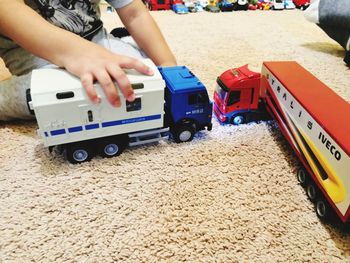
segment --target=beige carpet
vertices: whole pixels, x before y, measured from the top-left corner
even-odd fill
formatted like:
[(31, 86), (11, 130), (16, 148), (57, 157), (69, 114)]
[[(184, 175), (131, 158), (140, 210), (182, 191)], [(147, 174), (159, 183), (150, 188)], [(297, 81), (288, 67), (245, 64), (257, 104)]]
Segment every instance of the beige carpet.
[[(36, 124), (32, 122), (0, 123), (0, 262), (260, 262), (350, 262), (350, 236), (334, 227), (320, 223), (310, 203), (295, 178), (298, 162), (275, 125), (265, 123), (244, 125), (239, 127), (221, 126), (215, 121), (212, 132), (203, 132), (189, 144), (177, 144), (168, 141), (155, 145), (130, 148), (119, 157), (111, 159), (96, 158), (91, 162), (81, 165), (70, 165), (59, 156), (48, 152), (36, 135)], [(215, 14), (205, 13), (177, 15), (172, 12), (161, 11), (152, 13), (162, 29), (180, 64), (187, 65), (204, 83), (212, 95), (217, 75), (231, 67), (248, 63), (253, 70), (260, 70), (263, 60), (296, 60), (350, 102), (350, 70), (342, 63), (343, 49), (326, 36), (318, 27), (305, 21), (300, 10), (290, 11), (256, 11)], [(115, 14), (108, 14), (108, 20)]]

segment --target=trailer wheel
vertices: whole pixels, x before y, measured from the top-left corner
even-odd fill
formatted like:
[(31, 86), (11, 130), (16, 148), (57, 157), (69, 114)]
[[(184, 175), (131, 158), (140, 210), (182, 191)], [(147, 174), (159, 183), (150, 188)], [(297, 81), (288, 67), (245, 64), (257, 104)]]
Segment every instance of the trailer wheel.
[(192, 126), (188, 125), (183, 125), (174, 129), (173, 134), (175, 142), (179, 143), (183, 142), (187, 142), (192, 141), (193, 138), (195, 133), (195, 129)]
[(299, 169), (298, 168), (297, 175), (297, 179), (301, 186), (304, 187), (306, 186), (308, 179), (308, 175), (305, 169), (303, 167)]
[(306, 192), (307, 196), (308, 197), (310, 201), (314, 202), (319, 195), (318, 189), (315, 183), (313, 182), (309, 182), (311, 183), (307, 184), (306, 188)]
[(109, 157), (119, 156), (124, 150), (126, 146), (126, 141), (121, 138), (123, 137), (111, 137), (113, 138), (103, 139), (103, 140), (99, 142), (99, 154), (103, 157), (104, 157), (111, 158)]
[(68, 161), (74, 164), (89, 161), (91, 160), (93, 156), (93, 152), (91, 146), (87, 144), (81, 143), (74, 143), (66, 146), (66, 154)]
[(233, 117), (232, 116), (231, 123), (234, 125), (240, 125), (245, 123), (245, 119), (243, 115), (237, 115)]
[(331, 217), (331, 213), (329, 203), (322, 197), (318, 199), (315, 204), (315, 208), (317, 216), (323, 221), (329, 221)]

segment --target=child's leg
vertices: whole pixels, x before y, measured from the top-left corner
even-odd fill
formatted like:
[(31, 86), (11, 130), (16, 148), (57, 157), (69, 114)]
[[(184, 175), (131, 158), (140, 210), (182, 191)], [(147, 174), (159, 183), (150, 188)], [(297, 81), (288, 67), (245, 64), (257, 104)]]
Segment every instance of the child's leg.
[(20, 76), (12, 76), (11, 78), (1, 81), (0, 82), (0, 121), (4, 121), (14, 119), (32, 119), (35, 117), (30, 112), (27, 105), (26, 95), (26, 91), (30, 86), (31, 77), (31, 73)]
[(138, 59), (140, 59), (147, 58), (146, 54), (140, 49), (132, 38), (131, 36), (127, 36), (120, 38), (107, 33), (106, 30), (101, 30), (93, 39), (92, 41), (103, 46), (108, 49), (117, 54), (132, 57)]
[(310, 21), (315, 23), (319, 25), (327, 34), (330, 37), (339, 43), (346, 51), (346, 55), (344, 61), (349, 65), (350, 39), (350, 0), (316, 0), (311, 3), (309, 8), (304, 12), (305, 17)]
[(345, 28), (350, 29), (350, 1), (348, 0), (320, 0), (319, 3), (319, 20), (320, 24), (341, 27)]
[(47, 61), (34, 56), (21, 48), (17, 46), (9, 50), (4, 54), (2, 54), (3, 60), (13, 76), (11, 78), (4, 80), (0, 80), (0, 121), (15, 119), (32, 119), (36, 116), (31, 115), (27, 105), (26, 94), (26, 90), (30, 88), (31, 80), (31, 71), (36, 68), (49, 67), (51, 64)]
[(304, 11), (304, 14), (307, 19), (312, 22), (323, 25), (339, 27), (346, 28), (350, 29), (350, 1), (346, 0), (336, 0), (338, 1), (330, 0), (314, 0), (308, 9)]
[(323, 25), (324, 24), (319, 24), (319, 27), (322, 28), (325, 33), (330, 37), (341, 45), (345, 50), (349, 51), (350, 49), (350, 29), (348, 29), (340, 27)]

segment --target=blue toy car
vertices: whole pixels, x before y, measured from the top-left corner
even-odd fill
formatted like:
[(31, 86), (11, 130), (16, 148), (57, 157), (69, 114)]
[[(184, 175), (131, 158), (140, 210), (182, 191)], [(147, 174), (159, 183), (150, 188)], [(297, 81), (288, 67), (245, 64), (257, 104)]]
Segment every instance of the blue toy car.
[(172, 6), (173, 11), (178, 14), (188, 14), (189, 11), (187, 7), (183, 4), (176, 4)]
[(232, 1), (227, 0), (223, 0), (219, 3), (219, 7), (222, 12), (228, 12), (233, 11), (234, 7), (234, 5)]
[(292, 0), (284, 0), (284, 8), (287, 9), (295, 9), (296, 7)]

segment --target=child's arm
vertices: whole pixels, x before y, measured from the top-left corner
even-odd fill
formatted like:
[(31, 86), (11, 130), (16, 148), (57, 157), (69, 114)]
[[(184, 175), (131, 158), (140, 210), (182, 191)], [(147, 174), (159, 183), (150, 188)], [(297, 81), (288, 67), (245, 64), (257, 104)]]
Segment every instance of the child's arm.
[(135, 0), (128, 5), (116, 10), (126, 28), (134, 39), (140, 48), (145, 51), (148, 56), (158, 65), (167, 66), (171, 66), (176, 65), (176, 60), (165, 40), (153, 18), (140, 0)]
[(106, 49), (82, 38), (72, 33), (52, 25), (44, 19), (32, 9), (24, 4), (22, 0), (0, 0), (0, 32), (13, 40), (28, 51), (57, 65), (64, 68), (81, 79), (83, 85), (86, 90), (88, 95), (93, 102), (98, 103), (98, 98), (95, 90), (93, 86), (94, 79), (98, 81), (102, 87), (110, 103), (115, 106), (120, 106), (120, 100), (116, 89), (114, 85), (113, 80), (117, 82), (124, 96), (129, 100), (134, 100), (134, 94), (129, 81), (125, 73), (121, 68), (132, 68), (144, 74), (152, 74), (149, 68), (141, 62), (135, 59), (124, 56), (115, 55)]

